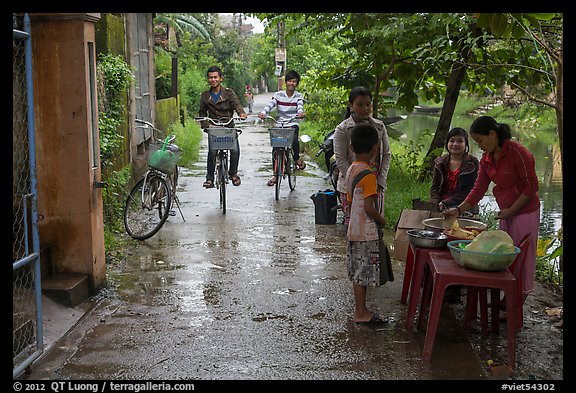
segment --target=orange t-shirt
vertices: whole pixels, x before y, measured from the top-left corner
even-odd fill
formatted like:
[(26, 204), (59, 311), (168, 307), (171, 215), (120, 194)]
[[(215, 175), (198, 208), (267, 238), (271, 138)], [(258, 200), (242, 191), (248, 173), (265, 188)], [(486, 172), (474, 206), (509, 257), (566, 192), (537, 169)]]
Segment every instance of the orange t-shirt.
[(351, 190), (352, 184), (357, 174), (366, 169), (371, 170), (370, 166), (363, 162), (355, 161), (349, 168), (346, 178), (347, 199), (350, 204), (350, 220), (347, 234), (349, 241), (362, 241), (377, 240), (379, 237), (376, 222), (366, 214), (364, 206), (365, 199), (372, 196), (377, 195), (377, 180), (375, 175), (371, 173), (363, 177), (357, 184), (355, 189)]

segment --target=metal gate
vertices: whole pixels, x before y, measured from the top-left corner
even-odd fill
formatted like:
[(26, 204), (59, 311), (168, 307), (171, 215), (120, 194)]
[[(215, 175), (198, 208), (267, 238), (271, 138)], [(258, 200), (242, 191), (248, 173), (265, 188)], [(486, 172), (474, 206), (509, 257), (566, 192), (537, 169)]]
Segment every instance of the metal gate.
[(37, 205), (35, 138), (33, 102), (32, 55), (30, 20), (29, 15), (18, 16), (14, 13), (13, 20), (13, 199), (13, 365), (13, 378), (17, 377), (37, 358), (42, 354), (43, 346), (42, 307), (40, 263)]

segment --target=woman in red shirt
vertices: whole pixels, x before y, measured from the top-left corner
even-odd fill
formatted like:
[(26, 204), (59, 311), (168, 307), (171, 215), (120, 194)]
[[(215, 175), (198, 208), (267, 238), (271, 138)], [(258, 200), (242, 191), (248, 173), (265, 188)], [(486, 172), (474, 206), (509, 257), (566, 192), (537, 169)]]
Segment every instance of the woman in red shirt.
[(499, 220), (499, 228), (507, 232), (512, 238), (516, 246), (526, 234), (530, 234), (530, 243), (526, 256), (522, 279), (524, 299), (534, 288), (538, 231), (540, 223), (540, 202), (538, 192), (538, 180), (535, 170), (535, 160), (533, 155), (528, 149), (518, 142), (511, 140), (510, 127), (506, 124), (498, 124), (494, 118), (487, 116), (483, 116), (476, 119), (471, 125), (470, 134), (484, 152), (481, 158), (477, 180), (467, 197), (461, 204), (444, 212), (445, 217), (454, 217), (476, 205), (486, 193), (491, 182), (496, 183), (492, 191), (500, 210), (495, 217)]

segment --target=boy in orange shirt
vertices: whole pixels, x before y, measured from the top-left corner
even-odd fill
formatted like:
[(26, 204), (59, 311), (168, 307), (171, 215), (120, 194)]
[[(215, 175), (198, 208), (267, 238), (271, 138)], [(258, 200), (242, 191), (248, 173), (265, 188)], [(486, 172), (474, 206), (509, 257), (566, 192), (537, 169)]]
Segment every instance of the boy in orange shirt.
[[(370, 160), (378, 151), (378, 144), (379, 138), (377, 130), (373, 126), (366, 124), (359, 124), (352, 129), (351, 136), (351, 145), (357, 159), (349, 167), (346, 177), (346, 195), (350, 208), (350, 220), (347, 231), (348, 245), (348, 275), (352, 282), (355, 301), (354, 322), (361, 323), (385, 323), (389, 321), (371, 313), (366, 306), (367, 286), (376, 287), (381, 285), (380, 278), (380, 261), (379, 234), (378, 225), (385, 227), (385, 219), (376, 206), (378, 198), (377, 191), (377, 180), (369, 165)], [(357, 181), (356, 176), (367, 169), (366, 175)]]

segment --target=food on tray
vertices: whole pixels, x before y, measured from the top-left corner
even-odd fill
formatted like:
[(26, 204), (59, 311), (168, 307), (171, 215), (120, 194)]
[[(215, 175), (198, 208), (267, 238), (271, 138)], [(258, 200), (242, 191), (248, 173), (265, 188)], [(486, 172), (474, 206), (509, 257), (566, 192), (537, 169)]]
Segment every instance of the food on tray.
[(465, 247), (466, 251), (471, 251), (489, 253), (515, 253), (515, 248), (512, 239), (509, 234), (501, 230), (482, 231), (476, 238)]
[(446, 233), (451, 236), (456, 238), (460, 238), (470, 240), (476, 238), (480, 232), (479, 230), (473, 229), (468, 230), (461, 227), (460, 226), (458, 220), (456, 219), (453, 223), (450, 229), (447, 230)]

